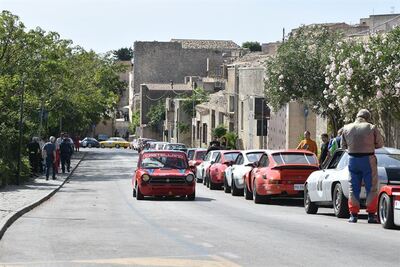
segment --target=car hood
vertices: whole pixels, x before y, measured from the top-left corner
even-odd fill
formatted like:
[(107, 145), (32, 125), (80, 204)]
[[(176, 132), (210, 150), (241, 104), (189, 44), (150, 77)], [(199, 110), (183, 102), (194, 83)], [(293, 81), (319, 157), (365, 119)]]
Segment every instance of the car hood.
[(169, 169), (165, 168), (167, 169), (142, 169), (143, 174), (145, 173), (151, 176), (163, 177), (164, 176), (186, 176), (192, 172), (186, 169)]

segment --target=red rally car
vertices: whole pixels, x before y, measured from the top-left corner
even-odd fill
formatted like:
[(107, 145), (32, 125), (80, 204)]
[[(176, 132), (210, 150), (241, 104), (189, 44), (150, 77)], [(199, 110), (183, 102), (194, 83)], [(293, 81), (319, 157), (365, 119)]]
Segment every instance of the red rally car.
[(400, 185), (386, 185), (381, 188), (379, 195), (378, 210), (378, 214), (379, 220), (383, 227), (387, 229), (395, 228), (400, 226)]
[(151, 151), (147, 150), (142, 152), (139, 157), (137, 168), (134, 176), (132, 180), (133, 191), (133, 195), (138, 200), (142, 200), (146, 196), (186, 196), (190, 200), (195, 200), (195, 177), (188, 165), (187, 157), (185, 152), (177, 151)]
[(244, 193), (246, 199), (253, 199), (255, 203), (263, 203), (273, 196), (301, 196), (303, 193), (305, 181), (311, 173), (319, 169), (319, 166), (317, 158), (314, 153), (304, 150), (283, 150), (277, 151), (269, 150), (264, 153), (252, 171), (251, 171), (245, 175)]
[(233, 163), (238, 155), (239, 155), (240, 151), (230, 150), (224, 150), (220, 151), (216, 158), (214, 162), (211, 162), (211, 164), (208, 171), (207, 170), (206, 181), (206, 185), (211, 189), (209, 190), (214, 190), (223, 186), (224, 180), (224, 173), (226, 168)]

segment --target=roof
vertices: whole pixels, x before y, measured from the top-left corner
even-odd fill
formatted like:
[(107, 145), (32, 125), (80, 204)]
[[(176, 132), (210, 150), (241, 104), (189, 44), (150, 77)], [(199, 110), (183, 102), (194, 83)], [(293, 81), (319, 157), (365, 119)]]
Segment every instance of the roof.
[(229, 65), (235, 66), (244, 67), (263, 67), (268, 58), (272, 57), (271, 56), (262, 52), (252, 52), (254, 53), (249, 53), (239, 58)]
[(171, 39), (171, 42), (176, 42), (181, 43), (183, 48), (186, 49), (240, 49), (241, 47), (231, 40), (207, 40), (187, 39)]
[(158, 91), (168, 91), (172, 90), (179, 91), (192, 91), (191, 85), (183, 83), (182, 84), (178, 83), (179, 84), (173, 84), (173, 86), (172, 88), (170, 83), (144, 83), (146, 84), (141, 84), (148, 88), (148, 90), (153, 91), (151, 90)]

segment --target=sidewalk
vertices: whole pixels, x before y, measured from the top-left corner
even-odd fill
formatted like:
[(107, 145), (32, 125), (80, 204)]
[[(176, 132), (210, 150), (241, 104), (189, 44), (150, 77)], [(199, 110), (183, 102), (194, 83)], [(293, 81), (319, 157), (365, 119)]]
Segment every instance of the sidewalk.
[(24, 214), (48, 199), (58, 191), (74, 172), (85, 155), (82, 151), (74, 154), (71, 160), (71, 173), (58, 174), (56, 180), (52, 180), (50, 174), (50, 178), (47, 182), (44, 175), (31, 180), (20, 186), (11, 185), (4, 188), (5, 189), (0, 189), (0, 240), (7, 229), (12, 223)]

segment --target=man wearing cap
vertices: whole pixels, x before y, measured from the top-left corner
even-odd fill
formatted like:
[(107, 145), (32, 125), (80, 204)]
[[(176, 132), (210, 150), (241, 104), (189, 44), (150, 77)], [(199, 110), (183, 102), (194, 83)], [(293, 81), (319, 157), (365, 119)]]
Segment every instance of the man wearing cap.
[(355, 122), (349, 124), (344, 127), (342, 137), (342, 147), (348, 149), (349, 157), (350, 187), (348, 204), (351, 215), (349, 221), (350, 223), (356, 223), (358, 219), (358, 213), (360, 209), (360, 194), (362, 181), (364, 181), (367, 196), (366, 203), (368, 215), (368, 223), (377, 223), (376, 214), (378, 186), (377, 165), (377, 160), (375, 154), (375, 149), (383, 147), (383, 139), (381, 134), (375, 125), (371, 124), (371, 115), (369, 111), (365, 109), (361, 109), (358, 113)]

